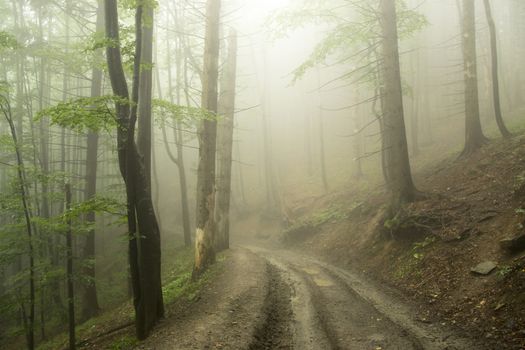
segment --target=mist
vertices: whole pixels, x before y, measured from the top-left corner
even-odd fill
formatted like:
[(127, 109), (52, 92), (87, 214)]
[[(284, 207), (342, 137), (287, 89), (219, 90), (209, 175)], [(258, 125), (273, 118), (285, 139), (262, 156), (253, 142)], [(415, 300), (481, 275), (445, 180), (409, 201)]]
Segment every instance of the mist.
[(518, 0), (335, 0), (211, 0), (203, 1), (31, 0), (0, 1), (0, 348), (13, 349), (518, 349), (523, 347), (523, 252), (524, 156), (525, 71), (519, 61), (525, 52), (525, 4)]

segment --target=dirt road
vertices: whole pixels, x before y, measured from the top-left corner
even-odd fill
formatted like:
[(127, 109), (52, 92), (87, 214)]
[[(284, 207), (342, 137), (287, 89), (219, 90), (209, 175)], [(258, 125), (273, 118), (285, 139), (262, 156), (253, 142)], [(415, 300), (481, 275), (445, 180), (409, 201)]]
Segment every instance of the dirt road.
[(419, 349), (483, 349), (482, 345), (463, 338), (437, 324), (428, 324), (418, 319), (417, 312), (354, 274), (289, 251), (264, 249), (253, 247), (238, 247), (230, 252), (222, 273), (202, 295), (200, 300), (185, 314), (180, 315), (174, 320), (167, 320), (149, 340), (141, 345), (141, 349), (349, 349), (363, 350), (396, 349), (402, 350)]

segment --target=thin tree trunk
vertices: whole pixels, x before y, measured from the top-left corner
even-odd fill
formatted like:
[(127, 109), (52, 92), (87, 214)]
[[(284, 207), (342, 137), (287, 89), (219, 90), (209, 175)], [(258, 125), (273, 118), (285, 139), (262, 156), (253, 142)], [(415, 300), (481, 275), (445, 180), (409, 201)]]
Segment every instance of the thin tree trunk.
[(403, 203), (414, 200), (416, 192), (411, 174), (404, 118), (398, 44), (396, 7), (394, 0), (380, 0), (381, 11), (382, 43), (382, 79), (384, 88), (382, 92), (383, 100), (383, 122), (384, 126), (383, 135), (386, 154), (386, 162), (389, 186), (392, 196), (392, 209), (396, 209)]
[[(83, 258), (91, 260), (88, 264), (84, 264), (83, 273), (90, 280), (84, 287), (82, 297), (83, 301), (82, 306), (82, 319), (86, 320), (97, 315), (100, 310), (97, 293), (96, 283), (95, 254), (95, 240), (96, 234), (94, 228), (88, 232), (83, 252)], [(98, 160), (98, 142), (99, 136), (97, 132), (89, 131), (87, 138), (86, 169), (85, 199), (90, 200), (96, 195)], [(103, 73), (101, 69), (97, 68), (102, 58), (102, 51), (98, 49), (94, 56), (94, 63), (92, 72), (91, 89), (91, 97), (96, 97), (101, 96), (102, 90), (102, 83)], [(97, 14), (97, 27), (96, 31), (99, 33), (104, 33), (104, 21), (103, 4), (99, 0)], [(86, 221), (90, 223), (95, 223), (96, 215), (94, 211), (89, 211), (85, 217)]]
[(317, 79), (318, 79), (317, 83), (319, 91), (318, 92), (318, 104), (319, 130), (320, 152), (321, 174), (324, 192), (328, 191), (328, 184), (326, 166), (325, 143), (324, 126), (324, 122), (322, 106), (321, 84), (320, 71), (318, 67), (317, 75)]
[[(33, 235), (31, 220), (31, 213), (28, 201), (28, 192), (26, 189), (26, 179), (22, 155), (15, 125), (13, 121), (10, 104), (6, 97), (0, 96), (5, 101), (1, 101), (0, 105), (5, 118), (9, 125), (15, 149), (17, 164), (17, 171), (21, 200), (23, 208), (28, 240), (29, 277), (29, 294), (30, 298), (29, 315), (27, 319), (26, 333), (28, 350), (32, 350), (35, 348), (34, 335), (35, 307), (35, 273), (34, 258)], [(25, 310), (22, 311), (25, 315)]]
[(271, 131), (271, 127), (268, 110), (270, 105), (269, 103), (267, 91), (267, 80), (269, 76), (267, 69), (268, 69), (266, 48), (263, 53), (264, 69), (264, 73), (262, 77), (262, 96), (261, 100), (262, 114), (262, 131), (263, 139), (262, 150), (264, 161), (264, 175), (266, 194), (266, 208), (265, 210), (268, 215), (273, 216), (281, 212), (280, 198), (277, 192), (277, 187), (275, 181), (274, 167), (271, 137), (270, 133)]
[[(184, 157), (184, 142), (181, 123), (178, 121), (176, 124), (176, 129), (174, 132), (177, 155), (175, 163), (177, 166), (179, 173), (179, 180), (181, 195), (182, 218), (184, 242), (186, 247), (190, 247), (192, 243), (191, 234), (191, 226), (189, 208), (189, 204), (185, 166)], [(176, 89), (176, 103), (181, 106), (181, 98), (180, 93), (182, 84), (182, 57), (183, 53), (181, 48), (180, 39), (179, 41), (176, 59), (176, 80), (177, 84)], [(173, 96), (172, 75), (171, 64), (168, 64), (168, 83), (170, 102), (174, 104)], [(169, 40), (166, 41), (167, 47), (168, 62), (171, 62), (171, 52), (169, 42)], [(186, 102), (187, 106), (190, 107), (190, 102), (187, 95)], [(177, 15), (175, 17), (175, 22), (179, 23)], [(185, 63), (184, 69), (186, 72), (187, 66)], [(188, 84), (186, 78), (184, 83), (184, 84)], [(167, 150), (169, 148), (166, 142)], [(187, 85), (185, 90), (187, 92)]]
[[(67, 251), (67, 267), (66, 271), (67, 287), (68, 307), (69, 350), (75, 350), (76, 346), (75, 333), (75, 317), (74, 294), (73, 269), (73, 257), (72, 222), (70, 217), (68, 217), (67, 222), (66, 247)], [(68, 216), (71, 208), (72, 195), (71, 194), (71, 187), (68, 182), (65, 186), (65, 192), (66, 212)]]
[[(214, 237), (215, 233), (214, 215), (215, 197), (215, 178), (216, 144), (217, 124), (215, 120), (203, 120), (198, 132), (199, 142), (199, 159), (197, 185), (196, 232), (195, 243), (195, 263), (193, 273), (194, 278), (205, 271), (207, 267), (215, 261)], [(221, 0), (208, 0), (206, 4), (206, 29), (204, 59), (202, 103), (202, 108), (216, 115), (218, 102), (218, 63), (220, 47), (219, 31), (220, 27), (220, 16)]]
[(231, 186), (232, 164), (233, 139), (235, 106), (236, 84), (237, 56), (237, 35), (233, 30), (229, 37), (229, 46), (228, 57), (225, 69), (223, 83), (223, 90), (221, 94), (220, 109), (221, 120), (219, 121), (218, 140), (217, 144), (218, 152), (217, 200), (215, 214), (215, 219), (217, 223), (217, 233), (215, 243), (216, 251), (221, 251), (229, 248), (229, 241)]
[(494, 21), (489, 0), (484, 0), (484, 6), (490, 33), (491, 52), (492, 64), (491, 68), (492, 72), (493, 97), (494, 101), (495, 116), (498, 127), (503, 137), (510, 137), (511, 134), (506, 127), (502, 116), (500, 94), (498, 67), (498, 57), (497, 38), (495, 22)]
[(238, 185), (241, 198), (241, 204), (244, 209), (246, 206), (246, 197), (244, 181), (244, 175), (242, 169), (242, 157), (240, 149), (239, 143), (238, 141), (233, 143), (235, 143), (236, 158), (238, 159)]

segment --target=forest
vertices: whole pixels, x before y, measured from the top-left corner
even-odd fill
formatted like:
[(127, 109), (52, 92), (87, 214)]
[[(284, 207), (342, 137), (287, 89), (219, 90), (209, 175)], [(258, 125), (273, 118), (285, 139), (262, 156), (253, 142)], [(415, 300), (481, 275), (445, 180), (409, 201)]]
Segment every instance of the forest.
[(411, 349), (525, 349), (525, 68), (520, 62), (525, 53), (525, 0), (0, 0), (0, 349), (235, 349), (362, 350)]

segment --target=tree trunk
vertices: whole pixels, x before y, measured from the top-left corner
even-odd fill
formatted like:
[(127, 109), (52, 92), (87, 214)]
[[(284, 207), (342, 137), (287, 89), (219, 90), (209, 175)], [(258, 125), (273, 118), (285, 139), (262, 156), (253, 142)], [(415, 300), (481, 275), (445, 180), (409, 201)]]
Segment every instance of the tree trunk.
[(474, 152), (487, 141), (482, 131), (480, 119), (478, 89), (477, 68), (476, 45), (475, 10), (475, 5), (474, 0), (463, 0), (462, 42), (463, 50), (464, 67), (465, 89), (465, 146), (461, 156), (467, 156)]
[[(75, 335), (75, 317), (74, 294), (73, 269), (73, 252), (72, 229), (72, 222), (70, 216), (67, 220), (66, 246), (67, 252), (66, 257), (67, 265), (66, 274), (67, 286), (68, 308), (68, 318), (69, 340), (69, 350), (75, 350), (76, 346)], [(68, 182), (65, 186), (65, 191), (66, 213), (71, 209), (71, 204), (72, 198), (71, 191), (71, 187)]]
[[(93, 229), (88, 232), (83, 252), (83, 258), (91, 260), (88, 264), (84, 264), (83, 275), (87, 277), (90, 281), (84, 286), (82, 297), (82, 319), (86, 320), (97, 315), (100, 310), (98, 302), (96, 283), (95, 264), (95, 230)], [(86, 169), (85, 199), (88, 200), (92, 198), (96, 195), (98, 161), (98, 142), (99, 136), (97, 132), (89, 131), (87, 138)], [(98, 49), (94, 56), (94, 64), (92, 72), (91, 89), (91, 97), (96, 97), (101, 96), (103, 72), (97, 67), (102, 57), (102, 51)], [(104, 27), (104, 21), (103, 4), (99, 0), (97, 14), (97, 33), (103, 33)], [(96, 216), (94, 211), (90, 211), (85, 215), (85, 220), (90, 223), (95, 223)]]
[[(215, 193), (215, 169), (217, 124), (215, 120), (204, 120), (199, 128), (199, 159), (197, 185), (196, 235), (195, 240), (195, 263), (193, 273), (194, 277), (200, 275), (211, 264), (215, 261), (214, 237), (215, 231), (214, 217)], [(202, 108), (216, 115), (218, 102), (218, 63), (220, 44), (219, 33), (221, 0), (208, 0), (206, 6), (206, 29), (203, 78)]]
[(217, 187), (217, 198), (215, 215), (215, 219), (217, 223), (217, 233), (215, 243), (216, 251), (221, 251), (229, 248), (230, 207), (231, 191), (232, 159), (235, 105), (236, 83), (237, 55), (237, 35), (233, 30), (229, 38), (229, 47), (228, 58), (224, 74), (223, 85), (223, 90), (221, 94), (221, 100), (219, 113), (222, 119), (218, 123), (218, 166)]
[(266, 197), (266, 214), (272, 217), (281, 214), (281, 205), (276, 183), (275, 178), (272, 146), (271, 137), (271, 127), (268, 110), (270, 105), (267, 92), (267, 80), (269, 75), (267, 71), (268, 68), (266, 48), (263, 53), (263, 61), (264, 67), (262, 79), (262, 96), (261, 100), (262, 114), (262, 133), (263, 139), (262, 150), (264, 162), (264, 172), (263, 176), (265, 181)]
[[(139, 101), (140, 62), (142, 43), (142, 5), (138, 4), (136, 11), (135, 26), (136, 33), (135, 56), (131, 103), (117, 102), (116, 106), (118, 126), (117, 135), (119, 167), (126, 186), (128, 218), (130, 275), (131, 274), (136, 320), (136, 331), (138, 339), (145, 339), (153, 327), (164, 314), (161, 280), (161, 262), (160, 233), (155, 215), (144, 164), (142, 162), (134, 138), (135, 126), (137, 119), (137, 105)], [(108, 67), (112, 88), (115, 95), (127, 102), (130, 98), (122, 63), (120, 44), (107, 46), (107, 55)], [(119, 28), (117, 4), (116, 0), (105, 0), (106, 36), (114, 42), (119, 43)]]
[[(190, 247), (192, 243), (188, 193), (184, 156), (184, 142), (182, 130), (182, 125), (179, 120), (176, 125), (176, 130), (174, 130), (175, 141), (177, 152), (177, 157), (172, 159), (177, 166), (179, 173), (179, 180), (181, 195), (182, 218), (184, 242), (186, 247)], [(180, 91), (183, 84), (182, 79), (182, 61), (183, 51), (179, 40), (176, 59), (176, 80), (177, 84), (176, 89), (176, 103), (181, 106), (181, 98)], [(174, 103), (173, 97), (172, 76), (171, 64), (168, 64), (168, 82), (170, 102)], [(168, 62), (171, 62), (171, 54), (169, 40), (166, 40)], [(166, 148), (171, 158), (171, 152), (169, 146), (166, 142)], [(186, 103), (188, 107), (191, 105), (188, 97)], [(175, 18), (176, 23), (179, 23), (177, 15)], [(184, 70), (188, 69), (186, 63), (184, 66)], [(184, 84), (187, 84), (187, 80), (184, 78)], [(181, 28), (177, 29), (182, 32)]]
[(318, 99), (318, 107), (319, 129), (320, 155), (321, 175), (323, 186), (324, 192), (328, 191), (328, 184), (326, 166), (325, 143), (324, 127), (324, 123), (322, 105), (321, 82), (321, 77), (319, 67), (317, 71)]
[(153, 4), (145, 3), (142, 24), (142, 39), (141, 62), (139, 86), (138, 127), (137, 147), (140, 154), (143, 158), (148, 187), (151, 188), (151, 150), (152, 128), (151, 113), (152, 115), (152, 88), (153, 46), (153, 27), (154, 11)]
[(495, 23), (493, 18), (489, 0), (484, 0), (484, 4), (486, 16), (489, 27), (490, 34), (491, 52), (492, 64), (491, 68), (492, 72), (493, 97), (494, 101), (495, 116), (498, 127), (503, 137), (510, 137), (511, 135), (506, 127), (502, 116), (500, 95), (498, 67), (498, 52), (497, 43), (496, 28)]
[(2, 112), (9, 125), (12, 139), (14, 144), (17, 163), (17, 171), (20, 193), (24, 214), (28, 243), (29, 275), (29, 294), (30, 298), (29, 313), (29, 317), (26, 316), (25, 308), (23, 308), (24, 319), (27, 319), (26, 324), (26, 331), (27, 345), (29, 350), (35, 349), (34, 334), (35, 308), (35, 272), (33, 238), (33, 231), (31, 221), (31, 212), (28, 197), (28, 192), (26, 188), (26, 178), (23, 159), (22, 156), (21, 145), (19, 142), (15, 125), (13, 121), (11, 109), (9, 102), (6, 97), (0, 96), (5, 101), (0, 101)]
[(413, 182), (411, 173), (404, 118), (398, 44), (396, 7), (394, 0), (380, 0), (381, 11), (382, 43), (382, 74), (383, 88), (381, 92), (383, 97), (383, 133), (389, 188), (392, 195), (392, 206), (395, 210), (403, 203), (414, 200), (416, 192)]

